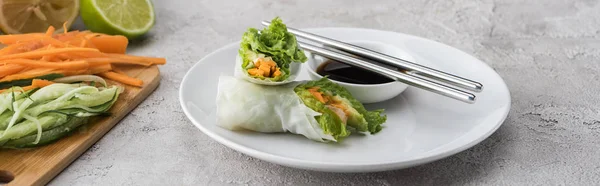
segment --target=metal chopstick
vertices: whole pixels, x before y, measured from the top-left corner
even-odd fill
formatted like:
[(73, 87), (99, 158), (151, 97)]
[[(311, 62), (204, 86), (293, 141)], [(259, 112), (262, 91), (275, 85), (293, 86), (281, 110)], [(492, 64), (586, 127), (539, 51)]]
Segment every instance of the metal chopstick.
[(389, 69), (339, 52), (337, 52), (299, 41), (300, 47), (308, 51), (322, 56), (328, 58), (336, 60), (346, 64), (369, 70), (386, 76), (390, 78), (418, 88), (424, 89), (435, 93), (468, 103), (474, 103), (476, 98), (473, 94), (457, 89), (450, 87), (418, 77), (409, 75), (396, 70)]
[[(323, 44), (326, 46), (371, 59), (399, 68), (414, 72), (419, 75), (445, 82), (465, 89), (477, 92), (481, 92), (483, 88), (482, 84), (478, 82), (454, 75), (434, 69), (424, 66), (405, 60), (397, 58), (391, 56), (367, 49), (332, 39), (309, 33), (292, 28), (287, 27), (289, 32), (299, 37)], [(262, 24), (266, 26), (270, 25), (270, 21), (262, 21)]]

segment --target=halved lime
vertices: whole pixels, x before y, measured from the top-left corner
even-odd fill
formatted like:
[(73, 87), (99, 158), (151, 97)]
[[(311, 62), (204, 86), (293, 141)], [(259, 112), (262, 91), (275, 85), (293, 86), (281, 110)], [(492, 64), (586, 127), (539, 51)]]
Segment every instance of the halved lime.
[(79, 9), (79, 0), (0, 0), (0, 30), (7, 34), (16, 34), (38, 32), (45, 32), (49, 26), (54, 26), (57, 30), (62, 30), (63, 23), (67, 22), (67, 29), (72, 24), (73, 20), (77, 17)]
[(153, 6), (150, 0), (81, 0), (81, 16), (87, 28), (91, 31), (114, 35), (123, 35), (131, 39), (141, 36), (151, 29), (155, 22), (155, 15)]

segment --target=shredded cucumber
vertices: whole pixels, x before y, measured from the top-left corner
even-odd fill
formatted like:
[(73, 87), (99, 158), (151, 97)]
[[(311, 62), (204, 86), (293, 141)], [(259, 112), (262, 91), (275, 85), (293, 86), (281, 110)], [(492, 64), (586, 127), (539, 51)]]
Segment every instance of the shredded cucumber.
[(0, 141), (0, 146), (7, 148), (25, 148), (34, 147), (51, 143), (71, 133), (80, 126), (87, 122), (88, 118), (71, 117), (68, 122), (60, 126), (43, 132), (40, 140), (36, 145), (34, 143), (38, 135), (31, 135), (23, 137), (18, 139), (7, 141), (3, 145)]
[[(70, 99), (59, 101), (62, 98), (59, 98), (53, 101), (30, 108), (27, 112), (28, 113), (35, 116), (49, 111), (57, 110), (74, 108), (78, 108), (84, 112), (101, 112), (105, 110), (94, 110), (89, 108), (96, 106), (102, 105), (108, 102), (115, 101), (114, 96), (118, 90), (115, 86), (113, 88), (95, 92), (90, 94), (84, 94), (77, 96), (75, 96)], [(86, 89), (78, 89), (83, 91)]]
[(6, 129), (7, 131), (21, 119), (22, 119), (22, 115), (24, 111), (31, 106), (50, 100), (52, 100), (64, 95), (72, 90), (77, 88), (77, 85), (69, 84), (52, 84), (37, 91), (20, 103), (16, 101), (12, 102), (12, 107), (15, 113), (13, 115)]
[(14, 113), (14, 112), (11, 111), (7, 111), (1, 114), (0, 115), (0, 130), (5, 130), (9, 123), (10, 119)]
[[(76, 120), (72, 118), (87, 118), (100, 115), (106, 115), (108, 110), (116, 101), (121, 91), (119, 87), (113, 86), (114, 87), (98, 88), (92, 86), (81, 84), (70, 84), (56, 83), (40, 89), (25, 92), (16, 90), (0, 94), (0, 147), (9, 147), (2, 144), (8, 144), (12, 147), (24, 146), (33, 146), (46, 143), (50, 139), (55, 139), (55, 137), (43, 136), (46, 134), (50, 135), (61, 134), (65, 131), (70, 131), (71, 127), (64, 128), (65, 123), (71, 123), (70, 126), (76, 126), (70, 121), (76, 121), (78, 127), (84, 120), (80, 119)], [(20, 144), (25, 141), (29, 144)], [(60, 130), (53, 129), (64, 127)], [(27, 137), (27, 140), (20, 139)]]
[(92, 75), (77, 75), (73, 76), (64, 77), (56, 79), (53, 80), (54, 82), (63, 83), (86, 82), (99, 83), (105, 87), (107, 86), (107, 85), (106, 81), (102, 78), (98, 76)]
[(38, 129), (37, 125), (41, 126), (42, 130), (49, 129), (62, 124), (67, 121), (67, 116), (59, 114), (48, 114), (37, 118), (37, 122), (30, 120), (25, 120), (22, 122), (9, 129), (2, 131), (2, 135), (0, 138), (0, 142), (8, 139), (16, 139), (35, 133)]
[(43, 129), (42, 128), (41, 122), (38, 119), (27, 114), (24, 114), (24, 118), (25, 118), (30, 121), (31, 121), (36, 124), (37, 129), (37, 133), (35, 141), (32, 143), (36, 144), (40, 141)]

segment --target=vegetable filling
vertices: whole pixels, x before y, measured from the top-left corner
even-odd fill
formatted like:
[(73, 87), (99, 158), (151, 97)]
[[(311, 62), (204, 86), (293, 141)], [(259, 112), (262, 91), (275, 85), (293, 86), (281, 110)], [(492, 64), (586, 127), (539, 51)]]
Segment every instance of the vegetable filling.
[(379, 132), (382, 128), (382, 124), (386, 121), (387, 117), (382, 115), (383, 111), (382, 109), (371, 111), (366, 110), (364, 106), (357, 100), (353, 98), (351, 94), (343, 87), (330, 81), (326, 78), (322, 78), (321, 80), (308, 82), (300, 85), (295, 88), (296, 93), (301, 96), (305, 104), (312, 109), (323, 114), (316, 119), (326, 128), (331, 129), (325, 131), (336, 131), (331, 133), (340, 137), (347, 136), (350, 131), (345, 132), (339, 130), (346, 130), (346, 126), (358, 132), (369, 132), (372, 134)]
[(320, 102), (323, 103), (326, 107), (332, 111), (342, 120), (344, 125), (346, 125), (348, 118), (349, 115), (352, 115), (352, 108), (346, 104), (341, 100), (342, 98), (338, 96), (334, 96), (325, 94), (319, 91), (320, 87), (312, 87), (307, 90)]
[(254, 67), (251, 68), (247, 70), (250, 75), (254, 77), (258, 77), (262, 78), (264, 77), (269, 78), (273, 78), (278, 77), (282, 75), (281, 70), (274, 61), (269, 57), (265, 57), (267, 58), (257, 58), (254, 63)]

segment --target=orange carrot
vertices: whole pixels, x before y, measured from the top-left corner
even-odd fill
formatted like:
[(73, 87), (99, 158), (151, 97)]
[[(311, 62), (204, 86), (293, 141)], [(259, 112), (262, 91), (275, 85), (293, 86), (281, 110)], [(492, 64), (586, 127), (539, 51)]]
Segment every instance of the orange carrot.
[(90, 63), (90, 65), (99, 64), (131, 64), (138, 65), (149, 66), (153, 64), (149, 62), (142, 62), (134, 60), (130, 60), (117, 58), (88, 58), (83, 60)]
[(88, 40), (84, 39), (82, 39), (80, 45), (80, 47), (86, 47)]
[(32, 59), (40, 58), (46, 55), (52, 55), (64, 53), (86, 52), (98, 52), (98, 50), (96, 49), (84, 48), (57, 48), (55, 49), (51, 49), (38, 51), (34, 51), (15, 54), (0, 56), (0, 60), (15, 59), (21, 58)]
[(99, 75), (106, 78), (116, 81), (121, 83), (138, 87), (140, 87), (143, 85), (143, 81), (142, 80), (131, 77), (121, 74), (110, 71), (108, 72), (100, 73)]
[(6, 65), (0, 66), (0, 78), (17, 73), (25, 69), (26, 67), (21, 65), (9, 64), (11, 65)]
[(56, 55), (52, 55), (52, 57), (59, 59), (57, 60), (66, 61), (68, 59), (72, 59), (79, 60), (84, 58), (74, 58), (67, 54), (58, 54)]
[(46, 36), (51, 37), (52, 37), (53, 33), (55, 32), (55, 28), (53, 26), (49, 26), (45, 34)]
[(31, 86), (37, 87), (39, 88), (47, 86), (53, 84), (54, 82), (46, 80), (40, 79), (33, 79), (32, 82)]
[(128, 60), (142, 62), (149, 62), (153, 64), (166, 64), (166, 60), (165, 58), (147, 57), (136, 56), (123, 54), (107, 54), (108, 56)]
[(53, 36), (41, 35), (37, 35), (39, 36), (34, 36), (27, 38), (21, 40), (16, 43), (31, 42), (35, 42), (40, 43), (44, 45), (54, 45), (60, 47), (66, 47), (67, 45), (67, 44), (52, 37)]
[(110, 71), (111, 69), (112, 71), (112, 65), (108, 64), (102, 64), (104, 65), (93, 66), (88, 69), (85, 73), (86, 74), (97, 74)]
[(45, 68), (43, 69), (35, 69), (29, 70), (15, 74), (6, 76), (1, 79), (0, 78), (0, 82), (4, 82), (16, 80), (25, 79), (30, 79), (41, 76), (55, 73), (59, 74), (63, 74), (63, 73), (54, 69), (49, 69)]
[[(7, 45), (0, 49), (0, 82), (24, 79), (29, 79), (54, 73), (68, 76), (72, 75), (97, 74), (124, 84), (135, 86), (143, 86), (143, 81), (129, 76), (125, 73), (113, 67), (117, 64), (146, 66), (167, 64), (165, 58), (148, 57), (128, 55), (125, 54), (129, 43), (128, 39), (124, 36), (115, 36), (87, 31), (68, 31), (67, 27), (67, 23), (63, 23), (63, 33), (56, 33), (57, 29), (51, 25), (44, 33), (21, 34), (15, 35), (4, 35), (0, 36), (0, 43)], [(46, 82), (35, 81), (31, 83), (40, 86), (50, 83)]]
[(67, 59), (78, 59), (97, 58), (106, 58), (107, 56), (107, 55), (98, 51), (93, 51), (95, 52), (78, 52), (59, 54), (59, 56), (60, 56), (66, 60)]
[(66, 47), (69, 45), (67, 44), (62, 42), (52, 37), (45, 37), (41, 38), (41, 40), (44, 44), (49, 45), (53, 45), (59, 47)]
[(23, 73), (32, 73), (36, 74), (41, 73), (45, 73), (53, 71), (55, 71), (55, 69), (47, 68), (28, 68), (20, 72)]
[(61, 63), (51, 62), (45, 62), (36, 60), (22, 59), (11, 59), (13, 60), (8, 60), (0, 61), (0, 64), (14, 64), (21, 65), (29, 67), (38, 68), (51, 68), (69, 70), (86, 69), (90, 66), (87, 62), (83, 61), (59, 62)]
[(25, 42), (23, 43), (18, 43), (10, 45), (5, 47), (0, 50), (0, 55), (6, 55), (18, 53), (26, 52), (38, 49), (44, 46), (43, 45), (41, 42)]
[(66, 34), (68, 32), (67, 23), (69, 22), (64, 22), (63, 25), (62, 24), (64, 34)]
[(44, 61), (51, 61), (51, 57), (53, 56), (44, 56), (39, 60)]
[(107, 53), (112, 53), (125, 54), (128, 44), (128, 40), (125, 36), (121, 36), (99, 35), (98, 36), (89, 38), (90, 41), (95, 47), (96, 48), (102, 52)]
[(309, 88), (308, 90), (319, 102), (326, 103), (328, 100), (317, 90), (320, 88), (316, 87), (312, 87), (314, 88)]
[(77, 31), (72, 31), (70, 32), (69, 32), (61, 34), (54, 35), (55, 38), (59, 40), (64, 42), (65, 41), (69, 41), (79, 37), (76, 36), (81, 32)]
[(30, 38), (35, 37), (43, 36), (43, 34), (39, 33), (32, 33), (28, 34), (10, 35), (1, 35), (0, 38), (0, 43), (2, 43), (6, 45), (9, 45), (14, 44), (22, 40), (26, 40)]

